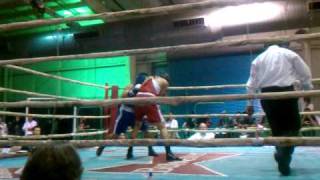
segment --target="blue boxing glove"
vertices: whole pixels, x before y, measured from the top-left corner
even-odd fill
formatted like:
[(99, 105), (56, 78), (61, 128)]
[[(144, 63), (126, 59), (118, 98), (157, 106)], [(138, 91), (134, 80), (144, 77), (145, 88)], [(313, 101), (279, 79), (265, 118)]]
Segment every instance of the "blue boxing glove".
[(139, 90), (140, 90), (141, 84), (137, 84), (131, 89), (130, 89), (128, 93), (128, 97), (135, 97)]

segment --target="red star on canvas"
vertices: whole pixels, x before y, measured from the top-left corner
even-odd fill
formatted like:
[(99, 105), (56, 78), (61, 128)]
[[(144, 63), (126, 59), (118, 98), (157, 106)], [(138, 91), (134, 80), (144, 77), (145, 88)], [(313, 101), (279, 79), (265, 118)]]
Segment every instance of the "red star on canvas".
[(163, 154), (153, 158), (153, 159), (150, 163), (140, 164), (135, 164), (121, 165), (114, 167), (103, 168), (99, 169), (95, 169), (94, 171), (105, 172), (127, 172), (146, 173), (150, 172), (161, 173), (189, 174), (213, 175), (219, 175), (224, 176), (224, 174), (215, 171), (201, 164), (201, 162), (208, 161), (216, 160), (226, 158), (230, 158), (239, 154), (225, 153), (191, 153), (189, 154), (178, 154), (179, 158), (180, 157), (184, 159), (181, 161), (173, 161), (169, 162), (165, 160), (165, 155)]

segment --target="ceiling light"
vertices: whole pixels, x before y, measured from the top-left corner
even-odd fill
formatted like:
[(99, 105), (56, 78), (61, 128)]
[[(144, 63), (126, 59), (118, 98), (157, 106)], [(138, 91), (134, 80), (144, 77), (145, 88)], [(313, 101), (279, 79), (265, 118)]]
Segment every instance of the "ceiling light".
[(208, 26), (215, 28), (213, 27), (233, 26), (245, 24), (249, 24), (269, 21), (275, 19), (281, 15), (284, 11), (283, 7), (280, 4), (268, 2), (264, 2), (266, 3), (258, 3), (248, 4), (236, 6), (230, 6), (216, 10), (205, 17), (205, 25)]

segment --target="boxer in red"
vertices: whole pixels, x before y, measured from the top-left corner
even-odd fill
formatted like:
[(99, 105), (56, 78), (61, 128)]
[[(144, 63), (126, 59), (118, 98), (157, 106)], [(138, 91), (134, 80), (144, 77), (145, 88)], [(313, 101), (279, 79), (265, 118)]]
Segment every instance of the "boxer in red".
[[(168, 134), (167, 130), (165, 126), (165, 121), (162, 115), (161, 110), (159, 105), (155, 104), (153, 104), (149, 105), (135, 106), (135, 115), (136, 121), (134, 129), (132, 133), (132, 138), (135, 139), (140, 128), (142, 124), (142, 120), (144, 116), (146, 116), (149, 123), (155, 126), (160, 130), (160, 134), (161, 138), (166, 139), (168, 139)], [(148, 79), (142, 84), (140, 89), (136, 96), (137, 97), (148, 97), (165, 96), (169, 85), (168, 81), (164, 78), (157, 76), (155, 76)], [(170, 146), (165, 146), (166, 153), (166, 157), (167, 161), (181, 160), (180, 158), (175, 156), (171, 151)]]

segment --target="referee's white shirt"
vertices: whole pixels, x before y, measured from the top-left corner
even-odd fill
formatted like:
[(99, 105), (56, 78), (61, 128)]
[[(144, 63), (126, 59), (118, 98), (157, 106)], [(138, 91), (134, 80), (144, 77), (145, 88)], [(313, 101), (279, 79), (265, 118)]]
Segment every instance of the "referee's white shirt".
[[(252, 62), (251, 67), (250, 76), (247, 82), (247, 92), (250, 94), (254, 93), (262, 88), (266, 87), (275, 86), (284, 87), (293, 85), (298, 79), (304, 89), (312, 89), (311, 77), (311, 73), (309, 68), (299, 55), (292, 51), (288, 49), (280, 47), (276, 45), (272, 45), (265, 51), (261, 54)], [(249, 101), (249, 105), (252, 105), (252, 101)]]

